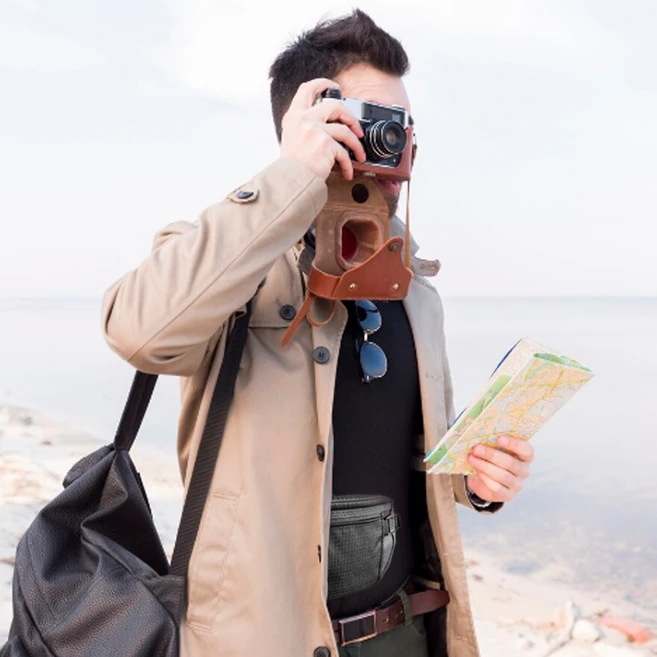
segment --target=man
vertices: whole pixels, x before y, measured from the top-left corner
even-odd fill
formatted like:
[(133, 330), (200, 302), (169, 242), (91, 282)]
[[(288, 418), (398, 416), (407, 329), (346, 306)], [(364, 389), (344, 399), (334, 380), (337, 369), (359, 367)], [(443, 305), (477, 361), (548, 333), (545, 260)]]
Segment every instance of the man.
[[(454, 417), (441, 302), (434, 288), (416, 273), (404, 302), (376, 303), (381, 322), (376, 341), (387, 354), (388, 370), (380, 379), (364, 383), (355, 347), (364, 337), (352, 304), (338, 304), (332, 321), (321, 327), (304, 321), (287, 347), (280, 340), (303, 302), (306, 276), (299, 263), (300, 246), (327, 199), (326, 179), (336, 163), (348, 181), (354, 175), (348, 149), (362, 161), (362, 131), (356, 119), (339, 100), (315, 101), (326, 88), (339, 88), (344, 96), (411, 109), (402, 79), (409, 66), (400, 43), (378, 27), (362, 12), (319, 24), (282, 52), (270, 69), (272, 110), (281, 145), (280, 158), (221, 202), (205, 210), (196, 224), (176, 223), (160, 232), (151, 255), (106, 292), (103, 317), (106, 340), (115, 351), (141, 371), (182, 376), (182, 409), (179, 427), (179, 462), (187, 486), (233, 317), (254, 298), (248, 338), (220, 453), (189, 570), (187, 618), (182, 633), (183, 656), (224, 656), (322, 657), (384, 655), (474, 657), (477, 651), (454, 501), (489, 512), (516, 495), (534, 457), (529, 444), (509, 439), (502, 450), (486, 449), (471, 460), (478, 476), (425, 476), (418, 458), (436, 444)], [(370, 494), (389, 496), (401, 518), (391, 565), (377, 584), (328, 602), (328, 553), (332, 496)], [(420, 591), (445, 588), (450, 602), (416, 614)], [(404, 228), (394, 215), (399, 193), (398, 184), (378, 183), (391, 211), (391, 234), (401, 234)]]

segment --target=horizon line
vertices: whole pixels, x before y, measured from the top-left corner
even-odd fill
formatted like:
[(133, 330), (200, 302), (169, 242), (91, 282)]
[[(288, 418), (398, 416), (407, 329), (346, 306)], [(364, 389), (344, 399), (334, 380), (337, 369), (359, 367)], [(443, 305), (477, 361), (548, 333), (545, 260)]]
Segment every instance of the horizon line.
[[(440, 293), (440, 297), (444, 299), (452, 298), (461, 299), (476, 299), (480, 300), (485, 299), (653, 299), (657, 300), (657, 294), (553, 294), (538, 294), (534, 295), (522, 294), (473, 295), (469, 294), (448, 294)], [(102, 301), (104, 296), (5, 296), (0, 295), (0, 301)]]

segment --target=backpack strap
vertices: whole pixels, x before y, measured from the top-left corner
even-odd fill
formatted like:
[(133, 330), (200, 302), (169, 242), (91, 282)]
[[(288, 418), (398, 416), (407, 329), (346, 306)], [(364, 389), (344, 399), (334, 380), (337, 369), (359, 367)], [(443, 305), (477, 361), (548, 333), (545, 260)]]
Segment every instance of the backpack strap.
[(252, 302), (249, 302), (245, 313), (237, 317), (233, 328), (228, 338), (224, 356), (200, 443), (183, 509), (172, 558), (170, 573), (174, 575), (186, 576), (190, 559), (213, 476), (216, 463), (224, 432), (230, 406), (232, 402), (237, 375), (247, 337)]
[[(249, 301), (245, 312), (237, 316), (228, 338), (223, 359), (199, 447), (184, 505), (176, 539), (170, 570), (170, 574), (185, 577), (212, 479), (234, 391), (235, 384), (248, 333), (248, 325), (253, 301)], [(130, 450), (136, 438), (152, 396), (158, 376), (137, 371), (116, 432), (113, 445), (116, 450)]]

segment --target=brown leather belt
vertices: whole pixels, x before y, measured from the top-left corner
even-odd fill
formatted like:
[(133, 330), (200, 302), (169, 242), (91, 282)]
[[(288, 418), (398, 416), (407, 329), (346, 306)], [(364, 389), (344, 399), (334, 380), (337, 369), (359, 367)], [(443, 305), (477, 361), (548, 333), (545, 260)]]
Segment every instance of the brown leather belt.
[[(405, 619), (403, 604), (401, 598), (388, 606), (376, 609), (357, 615), (340, 619), (333, 619), (332, 624), (338, 645), (343, 646), (353, 643), (366, 640), (391, 630), (404, 623)], [(448, 604), (450, 595), (444, 590), (427, 590), (421, 592), (409, 594), (409, 598), (413, 617), (419, 615), (434, 611)]]

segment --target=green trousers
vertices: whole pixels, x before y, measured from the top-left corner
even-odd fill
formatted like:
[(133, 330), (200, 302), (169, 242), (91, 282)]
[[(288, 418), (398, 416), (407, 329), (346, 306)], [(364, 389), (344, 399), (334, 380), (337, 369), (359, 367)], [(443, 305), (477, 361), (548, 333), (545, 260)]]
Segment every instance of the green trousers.
[(339, 648), (339, 657), (429, 657), (423, 620), (423, 616), (416, 616), (409, 627), (402, 625), (388, 632), (367, 640)]
[[(403, 624), (389, 631), (367, 640), (347, 645), (339, 648), (339, 657), (428, 657), (428, 650), (423, 616), (420, 615), (408, 620)], [(406, 593), (402, 590), (398, 596), (408, 599)]]

